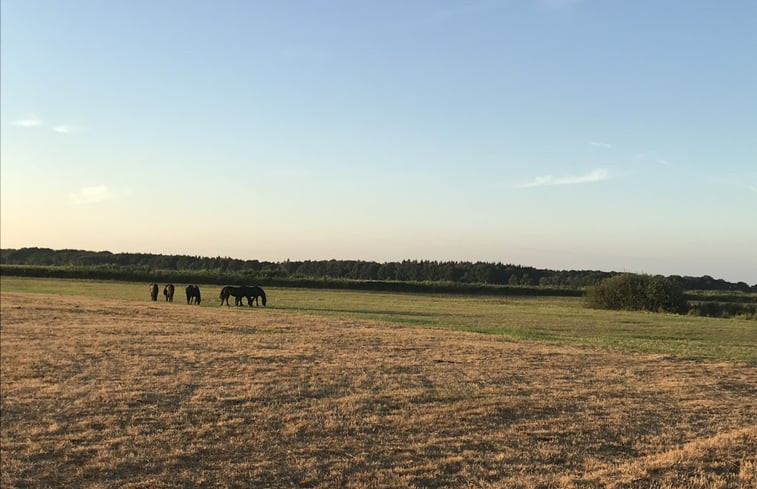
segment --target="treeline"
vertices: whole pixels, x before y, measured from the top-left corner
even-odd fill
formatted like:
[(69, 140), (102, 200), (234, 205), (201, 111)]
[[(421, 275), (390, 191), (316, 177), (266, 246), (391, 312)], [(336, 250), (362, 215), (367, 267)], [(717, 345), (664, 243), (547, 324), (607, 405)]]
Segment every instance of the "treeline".
[(266, 286), (356, 290), (390, 292), (403, 292), (518, 296), (554, 296), (579, 297), (584, 294), (578, 289), (524, 286), (497, 285), (476, 283), (390, 281), (317, 278), (269, 278), (263, 281), (253, 274), (242, 272), (223, 272), (149, 269), (104, 265), (82, 267), (66, 266), (14, 265), (0, 264), (0, 274), (8, 276), (103, 280), (116, 280), (132, 282), (140, 282), (218, 284), (261, 284)]
[[(594, 285), (618, 273), (598, 271), (557, 271), (504, 263), (413, 260), (380, 263), (372, 261), (350, 260), (315, 260), (275, 262), (254, 260), (244, 260), (227, 257), (211, 257), (138, 253), (112, 253), (107, 251), (57, 250), (45, 248), (0, 249), (0, 265), (51, 267), (66, 267), (82, 271), (90, 269), (101, 275), (110, 270), (121, 278), (130, 271), (136, 276), (145, 277), (156, 271), (174, 271), (190, 277), (209, 279), (231, 277), (239, 277), (247, 281), (275, 283), (307, 281), (322, 283), (337, 281), (438, 283), (468, 285), (480, 284), (502, 286), (577, 290)], [(757, 285), (751, 287), (744, 282), (732, 283), (708, 276), (698, 277), (668, 277), (687, 290), (738, 291), (746, 292), (757, 291)]]

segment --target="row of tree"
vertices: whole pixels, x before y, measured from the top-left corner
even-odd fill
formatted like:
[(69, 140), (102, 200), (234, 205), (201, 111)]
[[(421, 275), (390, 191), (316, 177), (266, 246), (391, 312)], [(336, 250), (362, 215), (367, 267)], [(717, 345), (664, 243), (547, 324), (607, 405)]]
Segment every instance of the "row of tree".
[[(275, 262), (254, 260), (244, 260), (227, 257), (211, 257), (138, 253), (115, 253), (65, 249), (57, 250), (45, 248), (0, 249), (0, 264), (7, 265), (73, 267), (115, 267), (146, 271), (159, 270), (191, 271), (224, 274), (240, 274), (256, 278), (260, 281), (275, 279), (326, 279), (372, 281), (425, 282), (446, 282), (466, 284), (481, 284), (580, 289), (599, 284), (602, 280), (618, 274), (614, 272), (577, 270), (557, 271), (504, 263), (413, 260), (380, 263), (372, 261), (350, 260), (316, 260)], [(668, 277), (685, 290), (703, 290), (757, 292), (757, 284), (751, 287), (743, 282), (733, 283), (707, 276), (697, 277)]]

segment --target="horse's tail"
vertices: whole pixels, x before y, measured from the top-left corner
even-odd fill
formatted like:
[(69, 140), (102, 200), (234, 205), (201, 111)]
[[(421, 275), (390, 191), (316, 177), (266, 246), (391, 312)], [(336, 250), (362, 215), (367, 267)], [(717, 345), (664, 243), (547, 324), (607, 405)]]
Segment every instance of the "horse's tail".
[(221, 305), (223, 305), (225, 301), (226, 302), (228, 306), (228, 298), (230, 295), (230, 287), (227, 286), (222, 288), (219, 296), (221, 301)]

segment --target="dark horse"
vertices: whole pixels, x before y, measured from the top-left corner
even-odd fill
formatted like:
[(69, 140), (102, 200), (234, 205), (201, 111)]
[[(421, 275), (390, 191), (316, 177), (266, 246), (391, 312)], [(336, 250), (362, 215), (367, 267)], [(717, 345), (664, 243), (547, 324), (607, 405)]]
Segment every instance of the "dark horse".
[(152, 302), (153, 301), (157, 301), (159, 287), (157, 283), (153, 283), (149, 285), (150, 294)]
[(265, 293), (261, 287), (257, 286), (243, 286), (239, 288), (242, 290), (242, 295), (248, 299), (248, 305), (252, 307), (253, 300), (258, 307), (259, 305), (258, 298), (261, 298), (263, 306), (266, 306), (267, 301)]
[(241, 305), (241, 299), (243, 296), (241, 292), (240, 287), (228, 286), (224, 286), (220, 292), (221, 306), (225, 302), (227, 306), (230, 306), (228, 300), (230, 296), (235, 296), (235, 305)]
[(187, 304), (191, 304), (193, 303), (199, 305), (201, 301), (201, 296), (199, 287), (196, 285), (187, 285), (186, 290)]
[(241, 287), (226, 286), (221, 290), (220, 297), (222, 306), (225, 302), (228, 307), (230, 305), (228, 301), (230, 296), (235, 296), (235, 305), (238, 306), (242, 305), (242, 299), (247, 297), (249, 306), (252, 307), (253, 299), (259, 306), (258, 297), (260, 297), (264, 306), (265, 306), (267, 301), (264, 290), (257, 286), (239, 286)]
[(174, 285), (169, 283), (164, 288), (163, 294), (165, 295), (165, 300), (168, 302), (172, 302), (173, 300), (174, 293), (175, 289)]

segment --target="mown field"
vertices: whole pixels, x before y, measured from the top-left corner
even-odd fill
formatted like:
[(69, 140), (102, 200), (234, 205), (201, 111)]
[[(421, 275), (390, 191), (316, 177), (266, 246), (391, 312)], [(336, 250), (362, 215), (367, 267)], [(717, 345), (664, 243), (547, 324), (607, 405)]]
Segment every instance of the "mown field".
[(571, 298), (494, 298), (267, 288), (268, 308), (219, 307), (218, 286), (203, 286), (203, 307), (187, 306), (180, 293), (173, 304), (149, 302), (146, 284), (0, 278), (0, 462), (2, 487), (174, 488), (185, 487), (353, 487), (690, 488), (757, 487), (757, 323), (746, 321), (587, 310)]

